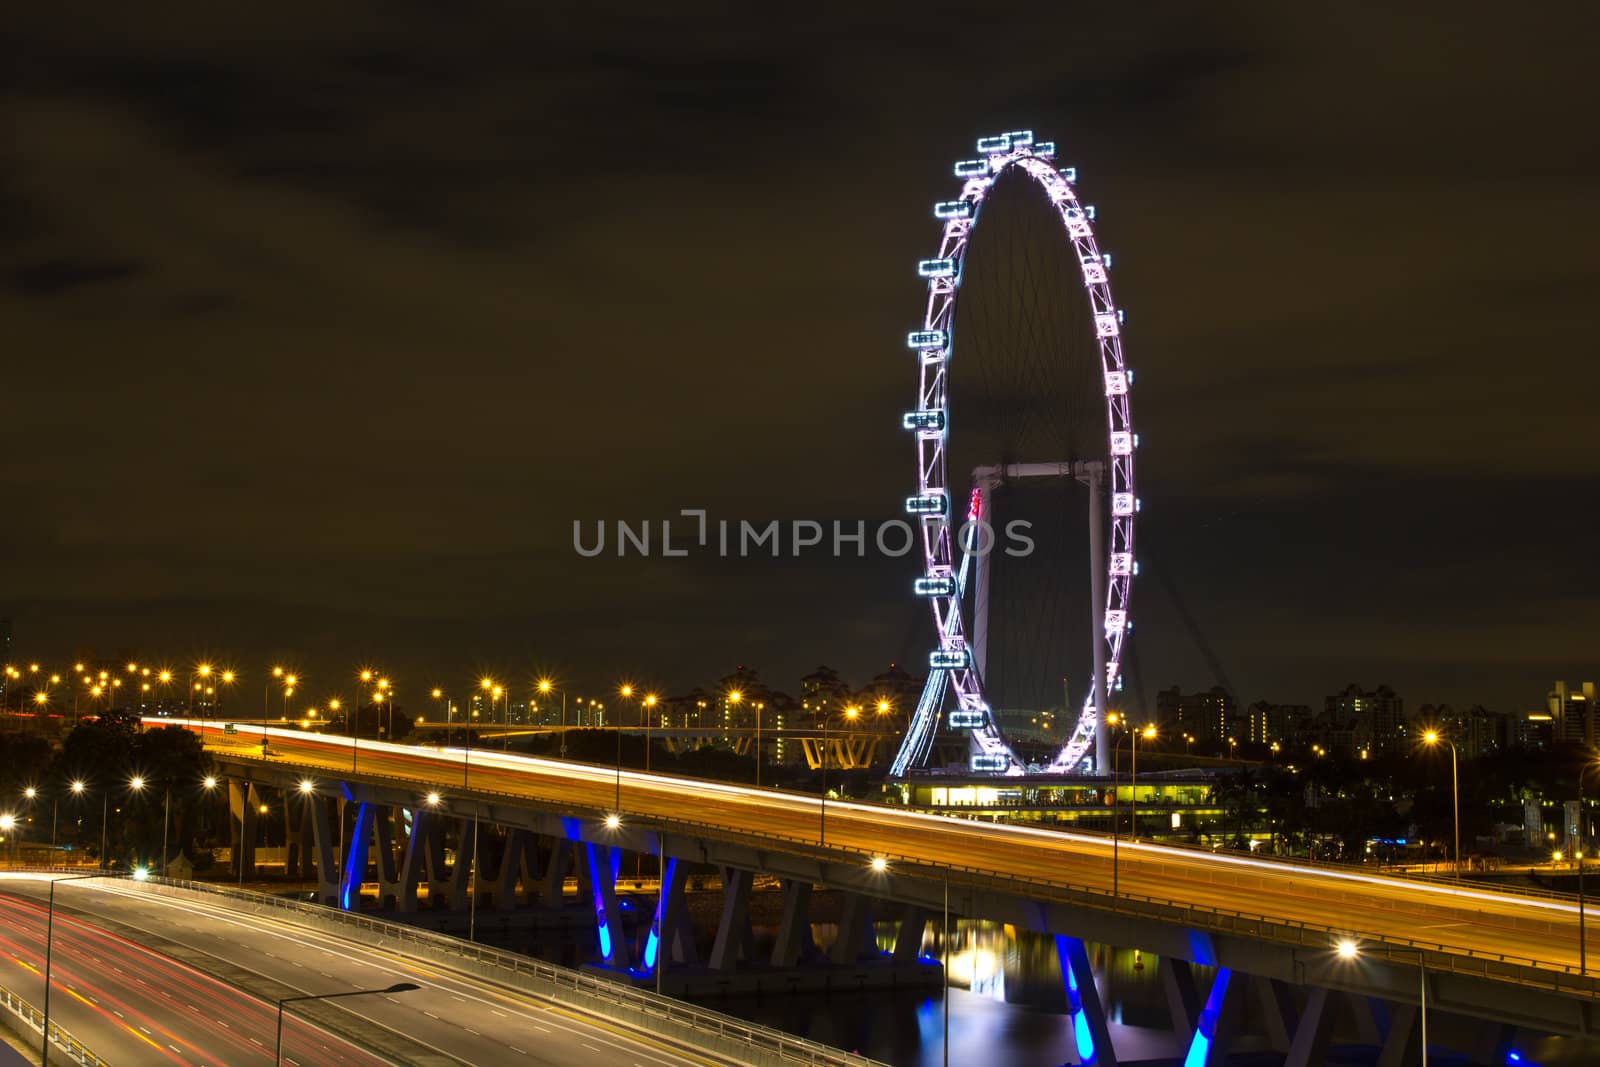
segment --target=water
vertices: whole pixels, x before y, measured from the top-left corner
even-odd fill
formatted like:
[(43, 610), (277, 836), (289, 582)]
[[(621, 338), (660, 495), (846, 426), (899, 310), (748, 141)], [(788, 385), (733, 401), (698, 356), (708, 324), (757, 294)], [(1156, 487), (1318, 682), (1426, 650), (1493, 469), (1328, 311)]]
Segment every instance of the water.
[[(944, 1064), (991, 1064), (1006, 1067), (1045, 1067), (1076, 1062), (1071, 1023), (1065, 1009), (1057, 952), (1052, 937), (985, 921), (961, 921), (953, 926), (950, 959), (950, 1024), (946, 1062), (941, 990), (836, 992), (765, 998), (735, 997), (706, 1001), (709, 1007), (903, 1067), (940, 1067)], [(1169, 1014), (1156, 958), (1136, 950), (1089, 946), (1106, 1004), (1120, 1063), (1177, 1065), (1185, 1053), (1169, 1030)], [(1600, 1063), (1600, 1042), (1550, 1038), (1518, 1040), (1518, 1067), (1575, 1067)], [(1343, 1067), (1372, 1067), (1377, 1051), (1352, 1044), (1354, 1037), (1337, 1032), (1326, 1063)], [(1460, 1020), (1430, 1014), (1430, 1036), (1438, 1040), (1465, 1039)], [(1230, 1061), (1253, 1067), (1281, 1064), (1281, 1054), (1241, 1051)], [(1436, 1046), (1429, 1055), (1435, 1067), (1467, 1063)], [(879, 948), (892, 947), (895, 923), (878, 925)], [(930, 924), (923, 950), (938, 958), (937, 925)], [(832, 924), (817, 924), (813, 933), (820, 947), (832, 941)], [(1195, 966), (1196, 982), (1202, 990), (1209, 987), (1215, 969)]]

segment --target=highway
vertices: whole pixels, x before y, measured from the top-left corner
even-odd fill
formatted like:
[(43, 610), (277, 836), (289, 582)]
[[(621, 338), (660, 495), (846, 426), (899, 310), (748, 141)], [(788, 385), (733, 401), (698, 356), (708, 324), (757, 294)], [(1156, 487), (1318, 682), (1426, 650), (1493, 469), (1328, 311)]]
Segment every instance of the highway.
[[(969, 868), (1025, 880), (1043, 880), (1107, 892), (1112, 889), (1179, 905), (1228, 910), (1290, 924), (1315, 924), (1377, 940), (1437, 944), (1457, 953), (1511, 957), (1549, 969), (1578, 967), (1577, 908), (1565, 901), (1522, 897), (1477, 887), (1405, 881), (1346, 869), (1314, 869), (1237, 856), (1122, 841), (1113, 873), (1113, 843), (1106, 837), (1003, 824), (992, 824), (865, 804), (829, 801), (825, 818), (826, 845), (869, 854), (883, 853), (935, 867)], [(419, 796), (432, 789), (444, 794), (483, 791), (583, 809), (610, 811), (615, 805), (616, 769), (473, 749), (469, 765), (462, 750), (422, 748), (362, 741), (355, 756), (361, 772), (415, 783)], [(738, 834), (758, 832), (816, 845), (824, 823), (818, 797), (624, 770), (621, 775), (621, 815), (638, 815), (668, 825), (686, 820)], [(269, 731), (269, 759), (333, 781), (351, 771), (351, 740), (277, 729)], [(198, 729), (211, 750), (260, 760), (261, 726), (244, 726), (231, 737), (218, 724), (199, 721), (148, 720)]]
[[(116, 1062), (146, 1063), (272, 1065), (276, 1020), (273, 1005), (240, 996), (233, 988), (94, 925), (57, 913), (51, 954), (52, 1018), (98, 1055)], [(37, 1007), (42, 1006), (46, 925), (44, 908), (31, 897), (43, 896), (47, 889), (39, 879), (0, 875), (0, 982)], [(304, 1065), (379, 1067), (384, 1061), (307, 1028), (285, 1026), (285, 1058)]]
[[(401, 994), (343, 998), (327, 1003), (433, 1053), (430, 1062), (484, 1065), (621, 1065), (625, 1067), (702, 1067), (726, 1062), (713, 1056), (684, 1053), (611, 1025), (477, 979), (406, 959), (402, 954), (302, 927), (281, 917), (263, 917), (231, 910), (224, 901), (158, 895), (125, 880), (88, 880), (59, 884), (52, 964), (52, 1016), (99, 1055), (114, 1063), (215, 1065), (219, 1067), (271, 1066), (276, 1018), (275, 1004), (248, 995), (93, 924), (102, 920), (165, 938), (300, 992), (318, 994), (414, 983), (422, 988)], [(35, 1004), (41, 1003), (47, 875), (0, 872), (0, 982)], [(392, 1062), (347, 1045), (292, 1012), (285, 1023), (285, 1063), (301, 1067), (371, 1067)], [(62, 916), (63, 905), (82, 918)]]

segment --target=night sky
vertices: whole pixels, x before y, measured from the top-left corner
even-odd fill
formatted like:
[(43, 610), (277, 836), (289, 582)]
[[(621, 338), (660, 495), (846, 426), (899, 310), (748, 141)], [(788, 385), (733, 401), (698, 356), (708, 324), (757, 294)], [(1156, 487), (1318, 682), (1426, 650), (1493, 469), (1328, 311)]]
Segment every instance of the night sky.
[[(930, 202), (957, 194), (949, 169), (980, 134), (1028, 126), (1078, 165), (1128, 318), (1144, 529), (1242, 699), (1314, 703), (1352, 681), (1392, 683), (1409, 702), (1480, 702), (1507, 712), (1538, 705), (1553, 678), (1594, 678), (1599, 648), (1600, 386), (1593, 316), (1597, 222), (1592, 10), (1460, 3), (1431, 19), (1364, 5), (1038, 5), (1038, 14), (925, 3), (658, 10), (510, 4), (237, 7), (196, 4), (12, 11), (0, 41), (1, 470), (0, 613), (14, 617), (20, 656), (222, 657), (259, 683), (263, 663), (286, 659), (329, 694), (362, 662), (386, 666), (412, 690), (488, 670), (517, 682), (551, 669), (580, 691), (627, 676), (672, 692), (748, 663), (782, 689), (822, 661), (860, 682), (891, 660), (927, 654), (911, 560), (578, 559), (571, 521), (662, 519), (701, 505), (715, 518), (877, 520), (896, 516), (915, 474), (899, 416), (916, 392), (903, 334), (920, 323), (922, 288), (912, 265), (937, 247)], [(1141, 580), (1133, 599), (1144, 689), (1215, 681), (1160, 584)]]

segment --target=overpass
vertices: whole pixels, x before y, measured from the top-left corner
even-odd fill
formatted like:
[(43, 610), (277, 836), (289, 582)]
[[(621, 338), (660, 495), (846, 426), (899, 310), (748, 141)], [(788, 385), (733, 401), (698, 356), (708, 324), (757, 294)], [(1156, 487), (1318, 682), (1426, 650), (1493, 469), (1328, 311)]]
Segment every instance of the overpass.
[[(256, 791), (283, 790), (301, 846), (302, 870), (317, 877), (323, 902), (349, 908), (374, 870), (381, 898), (401, 911), (416, 908), (420, 883), (456, 908), (471, 904), (468, 874), (481, 825), (495, 827), (496, 855), (484, 857), (485, 908), (514, 909), (519, 894), (545, 900), (575, 864), (604, 959), (619, 979), (689, 981), (695, 974), (752, 975), (796, 987), (808, 980), (793, 970), (810, 952), (806, 905), (814, 885), (847, 893), (838, 939), (815, 970), (853, 983), (886, 958), (870, 940), (872, 908), (892, 903), (903, 915), (888, 961), (913, 969), (922, 958), (928, 923), (947, 901), (950, 913), (1005, 922), (1054, 937), (1082, 1061), (1117, 1063), (1090, 956), (1095, 944), (1137, 948), (1159, 956), (1175, 1047), (1185, 1066), (1223, 1062), (1230, 1046), (1277, 1048), (1291, 1067), (1322, 1063), (1337, 1015), (1346, 1015), (1381, 1051), (1382, 1065), (1414, 1062), (1428, 1015), (1471, 1019), (1472, 1036), (1460, 1047), (1475, 1064), (1506, 1064), (1518, 1028), (1542, 1034), (1589, 1035), (1599, 1021), (1600, 980), (1580, 972), (1578, 938), (1582, 916), (1568, 899), (1398, 879), (1351, 869), (1308, 868), (1238, 856), (925, 814), (887, 807), (474, 749), (427, 749), (251, 727), (229, 734), (219, 722), (150, 720), (199, 732), (230, 786), (248, 864)], [(687, 863), (720, 866), (728, 889), (709, 959), (698, 960), (681, 896)], [(661, 857), (663, 878), (648, 922), (630, 933), (617, 893), (617, 874), (626, 853)], [(746, 912), (751, 881), (757, 873), (781, 879), (785, 909), (772, 959), (754, 960)]]

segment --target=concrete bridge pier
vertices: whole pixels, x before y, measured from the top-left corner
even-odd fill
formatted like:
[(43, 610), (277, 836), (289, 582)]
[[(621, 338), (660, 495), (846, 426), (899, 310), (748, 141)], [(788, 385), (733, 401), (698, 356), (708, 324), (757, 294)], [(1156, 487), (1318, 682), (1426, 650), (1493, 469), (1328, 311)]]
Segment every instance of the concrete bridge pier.
[[(493, 906), (499, 912), (515, 911), (519, 902), (518, 888), (520, 885), (522, 899), (531, 904), (537, 893), (538, 883), (533, 873), (538, 861), (538, 841), (531, 832), (517, 828), (508, 828), (498, 837), (493, 862), (485, 865), (486, 875), (492, 888)], [(482, 858), (488, 860), (486, 853)]]
[(256, 872), (255, 855), (258, 836), (258, 811), (260, 800), (256, 785), (244, 779), (229, 778), (227, 782), (230, 814), (229, 825), (233, 856), (231, 865), (234, 874), (242, 881), (246, 873), (253, 877)]
[(798, 879), (786, 879), (781, 882), (782, 904), (781, 917), (771, 960), (773, 967), (790, 968), (797, 966), (803, 955), (814, 955), (816, 951), (809, 920), (809, 906), (813, 887), (810, 882)]
[(723, 867), (722, 872), (724, 891), (722, 910), (707, 965), (714, 971), (733, 971), (741, 957), (748, 962), (754, 962), (755, 954), (754, 932), (749, 923), (748, 911), (754, 876), (753, 872), (736, 868)]
[(632, 954), (616, 892), (616, 881), (622, 856), (622, 848), (610, 845), (585, 842), (577, 849), (580, 860), (580, 891), (587, 890), (586, 902), (592, 904), (600, 953), (606, 967), (618, 971), (628, 971), (632, 964)]

